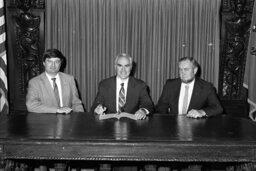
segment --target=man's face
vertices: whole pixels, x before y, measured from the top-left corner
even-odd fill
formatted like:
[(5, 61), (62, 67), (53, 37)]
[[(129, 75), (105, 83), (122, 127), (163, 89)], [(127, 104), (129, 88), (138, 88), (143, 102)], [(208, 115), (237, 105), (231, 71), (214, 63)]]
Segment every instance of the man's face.
[(117, 76), (122, 79), (125, 79), (129, 77), (132, 67), (132, 65), (127, 57), (120, 57), (117, 61), (116, 65), (115, 66)]
[(193, 66), (192, 62), (188, 61), (190, 60), (184, 60), (186, 61), (181, 61), (179, 64), (179, 74), (182, 81), (182, 82), (187, 83), (188, 83), (194, 80), (195, 76), (196, 73), (198, 68)]
[(52, 75), (56, 75), (59, 71), (61, 64), (61, 60), (58, 58), (45, 58), (47, 59), (43, 62), (44, 68), (45, 66), (45, 70), (48, 74)]

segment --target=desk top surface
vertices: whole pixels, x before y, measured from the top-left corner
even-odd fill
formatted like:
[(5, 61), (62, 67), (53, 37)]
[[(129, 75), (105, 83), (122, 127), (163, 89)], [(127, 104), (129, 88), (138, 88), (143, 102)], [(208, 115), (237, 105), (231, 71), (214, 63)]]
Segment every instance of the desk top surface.
[(25, 113), (24, 114), (4, 116), (0, 116), (0, 143), (2, 140), (9, 141), (14, 140), (25, 141), (29, 140), (52, 141), (60, 140), (70, 142), (76, 141), (77, 142), (91, 141), (96, 142), (147, 142), (187, 142), (223, 144), (227, 142), (237, 144), (255, 144), (256, 140), (256, 123), (246, 119), (229, 117), (230, 116), (223, 115), (202, 119), (193, 119), (183, 116), (171, 115), (155, 114), (147, 119), (135, 121), (127, 118), (115, 119), (99, 120), (98, 117), (89, 113), (73, 113), (68, 115)]

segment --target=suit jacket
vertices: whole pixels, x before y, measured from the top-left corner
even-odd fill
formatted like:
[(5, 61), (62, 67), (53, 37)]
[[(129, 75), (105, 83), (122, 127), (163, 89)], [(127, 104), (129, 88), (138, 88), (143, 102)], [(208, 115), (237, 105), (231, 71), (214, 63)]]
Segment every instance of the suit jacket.
[[(124, 112), (132, 113), (134, 114), (138, 109), (143, 108), (147, 109), (150, 113), (154, 113), (154, 106), (148, 92), (148, 88), (146, 84), (141, 80), (137, 79), (133, 77), (130, 77), (128, 83), (126, 97), (126, 102), (123, 108)], [(101, 104), (107, 108), (106, 113), (116, 113), (116, 76), (115, 76), (108, 78), (100, 82), (98, 88), (98, 92), (91, 108), (91, 112), (94, 112), (94, 109), (100, 104)]]
[[(40, 75), (33, 78), (29, 81), (28, 90), (26, 98), (26, 102), (27, 110), (30, 112), (41, 113), (55, 113), (58, 107), (56, 98), (55, 98), (53, 89), (45, 73), (45, 72), (41, 74)], [(66, 106), (72, 108), (72, 110), (78, 112), (82, 112), (84, 111), (81, 100), (80, 100), (78, 96), (78, 92), (76, 86), (75, 81), (73, 76), (60, 72), (59, 71), (59, 75), (62, 89), (62, 96), (63, 106)]]
[[(192, 109), (201, 110), (201, 109), (205, 111), (208, 116), (219, 114), (223, 112), (223, 108), (222, 108), (216, 93), (215, 89), (212, 85), (212, 84), (203, 80), (199, 78), (196, 78), (190, 102), (188, 109), (188, 111)], [(180, 90), (182, 81), (181, 83), (180, 77), (175, 79), (171, 79), (167, 80), (165, 85), (164, 86), (163, 90), (158, 102), (156, 109), (158, 113), (163, 113), (178, 114), (178, 106)]]

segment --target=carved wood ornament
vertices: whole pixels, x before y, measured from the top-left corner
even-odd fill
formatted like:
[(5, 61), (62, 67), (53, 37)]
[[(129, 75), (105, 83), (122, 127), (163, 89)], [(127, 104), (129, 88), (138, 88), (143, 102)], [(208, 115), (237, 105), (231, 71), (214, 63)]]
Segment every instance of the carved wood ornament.
[(251, 21), (251, 17), (253, 5), (254, 0), (223, 0), (222, 5), (222, 10), (221, 17), (222, 21), (221, 32), (221, 42), (220, 65), (219, 90), (220, 98), (228, 100), (238, 100), (242, 99), (242, 87), (246, 60), (246, 56), (249, 37), (249, 32)]
[(26, 95), (26, 89), (28, 81), (33, 77), (37, 75), (41, 72), (42, 68), (42, 61), (40, 57), (41, 55), (39, 50), (40, 42), (40, 32), (39, 28), (41, 20), (40, 17), (33, 14), (32, 9), (40, 8), (44, 8), (43, 2), (34, 0), (16, 0), (14, 4), (19, 10), (19, 14), (15, 17), (16, 25), (16, 45), (17, 43), (16, 55), (18, 67), (20, 71), (19, 84), (20, 82), (19, 88), (22, 94)]

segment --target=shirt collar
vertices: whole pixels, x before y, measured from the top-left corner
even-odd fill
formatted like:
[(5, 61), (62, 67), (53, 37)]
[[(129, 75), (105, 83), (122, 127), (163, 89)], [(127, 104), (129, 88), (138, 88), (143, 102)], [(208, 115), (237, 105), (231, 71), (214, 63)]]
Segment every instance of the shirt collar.
[(56, 73), (58, 74), (54, 77), (50, 76), (46, 71), (45, 73), (46, 75), (49, 80), (51, 80), (51, 78), (56, 78), (57, 81), (59, 78), (59, 73)]
[(182, 81), (182, 86), (184, 86), (188, 85), (189, 87), (193, 87), (195, 82), (195, 79), (189, 83), (183, 83)]
[(128, 78), (123, 80), (118, 77), (116, 77), (117, 83), (119, 86), (122, 82), (123, 83), (126, 85), (128, 84), (129, 78), (128, 76)]

